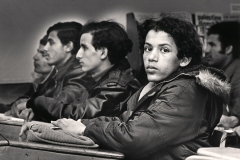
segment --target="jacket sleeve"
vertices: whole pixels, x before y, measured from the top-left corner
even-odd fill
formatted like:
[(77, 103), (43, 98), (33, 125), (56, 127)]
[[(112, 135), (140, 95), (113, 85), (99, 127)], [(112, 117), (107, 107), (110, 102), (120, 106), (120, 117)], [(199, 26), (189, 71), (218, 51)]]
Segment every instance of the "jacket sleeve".
[[(71, 77), (65, 77), (65, 81), (62, 85), (61, 90), (55, 92), (59, 93), (55, 96), (51, 97), (52, 96), (43, 95), (35, 97), (32, 98), (28, 100), (27, 104), (27, 108), (32, 108), (36, 116), (38, 116), (46, 120), (47, 116), (40, 112), (45, 110), (44, 109), (48, 110), (58, 105), (59, 104), (64, 104), (62, 105), (68, 104), (74, 102), (77, 98), (86, 99), (88, 95), (87, 89), (86, 89), (84, 84), (85, 84), (90, 81), (94, 81), (89, 77), (84, 75), (86, 74), (82, 72), (83, 73), (79, 74), (71, 75)], [(51, 109), (49, 113), (52, 113)], [(53, 112), (53, 114), (57, 114), (55, 113)]]
[[(199, 86), (193, 81), (184, 86), (178, 85), (172, 85), (168, 87), (161, 93), (157, 97), (152, 104), (145, 109), (141, 109), (137, 112), (133, 112), (133, 114), (129, 120), (124, 123), (121, 118), (113, 117), (101, 117), (85, 121), (86, 127), (84, 135), (89, 137), (102, 147), (118, 151), (124, 154), (127, 158), (131, 159), (131, 158), (135, 159), (147, 157), (152, 154), (168, 146), (185, 142), (192, 139), (197, 136), (203, 117), (207, 95), (208, 97), (206, 90)], [(120, 117), (129, 116), (125, 114), (132, 114), (131, 112), (127, 111)], [(130, 108), (134, 108), (136, 107), (128, 106)]]
[(239, 122), (240, 125), (240, 76), (239, 74), (235, 74), (232, 78), (231, 87), (231, 93), (230, 97), (229, 107), (233, 107), (231, 108), (230, 109), (230, 115), (232, 116), (236, 116), (238, 118)]
[[(61, 118), (71, 118), (76, 120), (84, 117), (87, 118), (92, 118), (96, 117), (100, 115), (104, 115), (109, 116), (118, 115), (124, 110), (126, 110), (126, 103), (129, 98), (130, 98), (134, 91), (133, 89), (128, 86), (123, 87), (119, 85), (110, 87), (108, 87), (105, 85), (94, 90), (94, 92), (96, 92), (94, 96), (88, 99), (87, 98), (80, 98), (70, 104), (65, 104), (60, 101), (54, 100), (53, 99), (53, 103), (49, 103), (49, 102), (48, 98), (43, 98), (45, 97), (41, 96), (35, 99), (35, 103), (39, 105), (35, 105), (34, 112), (43, 114), (46, 116), (48, 115), (49, 119), (54, 120)], [(44, 101), (44, 103), (41, 102)]]

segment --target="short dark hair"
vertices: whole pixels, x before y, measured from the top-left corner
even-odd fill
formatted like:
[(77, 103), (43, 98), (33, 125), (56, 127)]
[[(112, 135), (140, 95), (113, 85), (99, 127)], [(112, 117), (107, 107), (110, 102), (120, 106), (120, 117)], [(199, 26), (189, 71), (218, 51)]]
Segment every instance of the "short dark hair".
[(80, 47), (80, 33), (82, 29), (82, 25), (80, 23), (76, 22), (72, 21), (74, 22), (61, 22), (57, 23), (50, 27), (47, 31), (47, 36), (49, 36), (50, 32), (55, 31), (57, 31), (57, 35), (63, 45), (65, 45), (71, 41), (73, 44), (74, 45), (72, 50), (71, 52), (73, 55), (77, 53)]
[(181, 59), (184, 57), (192, 57), (192, 59), (188, 66), (192, 65), (196, 65), (201, 63), (202, 47), (202, 45), (199, 39), (198, 33), (196, 31), (193, 25), (188, 21), (180, 17), (173, 16), (169, 15), (162, 15), (158, 18), (151, 18), (146, 20), (138, 26), (139, 36), (140, 49), (143, 54), (144, 52), (144, 48), (145, 40), (147, 35), (150, 30), (153, 30), (157, 32), (159, 31), (163, 31), (167, 33), (173, 38), (178, 50), (177, 58)]
[(133, 45), (132, 41), (128, 38), (127, 32), (123, 29), (122, 25), (116, 22), (110, 20), (108, 21), (94, 22), (90, 22), (83, 26), (82, 33), (80, 34), (89, 33), (93, 36), (92, 43), (95, 49), (99, 49), (105, 46), (108, 50), (108, 57), (111, 64), (115, 64), (116, 63), (127, 56), (128, 53), (132, 51), (132, 47)]
[(46, 35), (41, 39), (40, 40), (40, 44), (44, 46), (47, 44), (48, 40), (48, 36)]
[(222, 50), (225, 50), (227, 46), (232, 45), (233, 47), (233, 51), (232, 51), (234, 59), (239, 57), (240, 51), (240, 23), (236, 21), (226, 21), (224, 22), (220, 22), (215, 24), (210, 27), (207, 34), (208, 36), (211, 34), (215, 34), (219, 35), (219, 40), (221, 43)]

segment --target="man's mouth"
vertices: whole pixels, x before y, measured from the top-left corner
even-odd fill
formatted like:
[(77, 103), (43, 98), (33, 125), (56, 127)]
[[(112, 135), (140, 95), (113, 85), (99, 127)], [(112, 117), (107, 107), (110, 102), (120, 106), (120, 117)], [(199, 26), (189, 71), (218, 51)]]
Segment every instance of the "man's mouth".
[(148, 65), (146, 68), (146, 72), (150, 73), (153, 72), (154, 72), (158, 69), (152, 65)]
[(148, 65), (146, 69), (158, 69), (152, 65)]

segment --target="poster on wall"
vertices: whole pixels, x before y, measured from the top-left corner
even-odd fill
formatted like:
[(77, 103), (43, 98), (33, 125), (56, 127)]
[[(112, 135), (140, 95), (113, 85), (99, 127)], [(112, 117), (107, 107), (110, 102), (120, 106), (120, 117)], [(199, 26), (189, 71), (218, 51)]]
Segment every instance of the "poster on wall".
[(223, 16), (223, 20), (226, 21), (239, 21), (240, 23), (240, 14), (235, 14), (225, 13)]
[(134, 16), (137, 22), (141, 22), (145, 20), (145, 19), (154, 18), (159, 18), (161, 14), (168, 14), (178, 17), (180, 17), (189, 21), (192, 23), (193, 23), (192, 18), (192, 14), (188, 12), (168, 12), (164, 13), (166, 12), (154, 13), (146, 13), (138, 12), (134, 12)]
[(200, 35), (205, 35), (207, 31), (208, 28), (212, 25), (218, 22), (223, 21), (223, 14), (221, 13), (216, 13), (200, 12), (195, 12), (194, 17), (195, 15), (195, 24), (197, 28), (201, 28), (198, 31)]
[(233, 14), (240, 14), (240, 3), (231, 3), (230, 6), (230, 13)]
[[(194, 14), (194, 18), (195, 22), (194, 24), (199, 35), (201, 41), (203, 45), (203, 51), (205, 50), (207, 46), (206, 37), (208, 28), (212, 25), (221, 21), (223, 21), (223, 14), (221, 13), (216, 13), (200, 12), (196, 12)], [(203, 58), (203, 64), (204, 62), (205, 52), (204, 54), (204, 51), (202, 56)]]

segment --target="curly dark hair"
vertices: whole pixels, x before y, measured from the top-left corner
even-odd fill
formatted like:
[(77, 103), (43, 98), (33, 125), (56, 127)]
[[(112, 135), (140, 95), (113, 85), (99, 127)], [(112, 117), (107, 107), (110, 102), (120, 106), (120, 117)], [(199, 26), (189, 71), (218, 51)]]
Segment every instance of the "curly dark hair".
[(49, 28), (47, 31), (47, 36), (49, 36), (50, 32), (55, 31), (59, 32), (57, 34), (57, 35), (63, 45), (65, 45), (70, 42), (74, 43), (73, 44), (73, 48), (71, 52), (73, 55), (77, 54), (78, 51), (80, 47), (80, 33), (82, 29), (82, 24), (72, 21), (74, 22), (61, 22), (57, 23), (50, 27)]
[(221, 46), (222, 50), (224, 50), (230, 45), (234, 46), (233, 47), (233, 51), (232, 51), (234, 59), (239, 57), (240, 51), (240, 23), (236, 21), (228, 21), (224, 22), (220, 22), (215, 24), (210, 27), (207, 34), (208, 36), (211, 34), (215, 34), (219, 35), (219, 41), (221, 42)]
[(157, 32), (159, 31), (163, 31), (167, 33), (173, 38), (178, 50), (177, 58), (181, 59), (184, 57), (192, 57), (192, 59), (188, 66), (192, 65), (196, 65), (201, 63), (202, 47), (198, 34), (195, 29), (193, 25), (190, 22), (179, 17), (168, 15), (162, 15), (158, 18), (154, 18), (145, 20), (144, 22), (138, 25), (139, 37), (140, 49), (143, 54), (144, 52), (144, 46), (145, 40), (147, 35), (150, 30), (153, 30)]
[(128, 38), (127, 32), (123, 29), (122, 25), (116, 22), (110, 20), (108, 21), (94, 22), (90, 22), (83, 26), (83, 28), (81, 34), (88, 33), (89, 33), (93, 36), (92, 43), (92, 44), (96, 50), (105, 47), (108, 49), (108, 57), (111, 64), (114, 64), (123, 59), (127, 56), (128, 53), (132, 51), (132, 47), (133, 45), (132, 41)]

